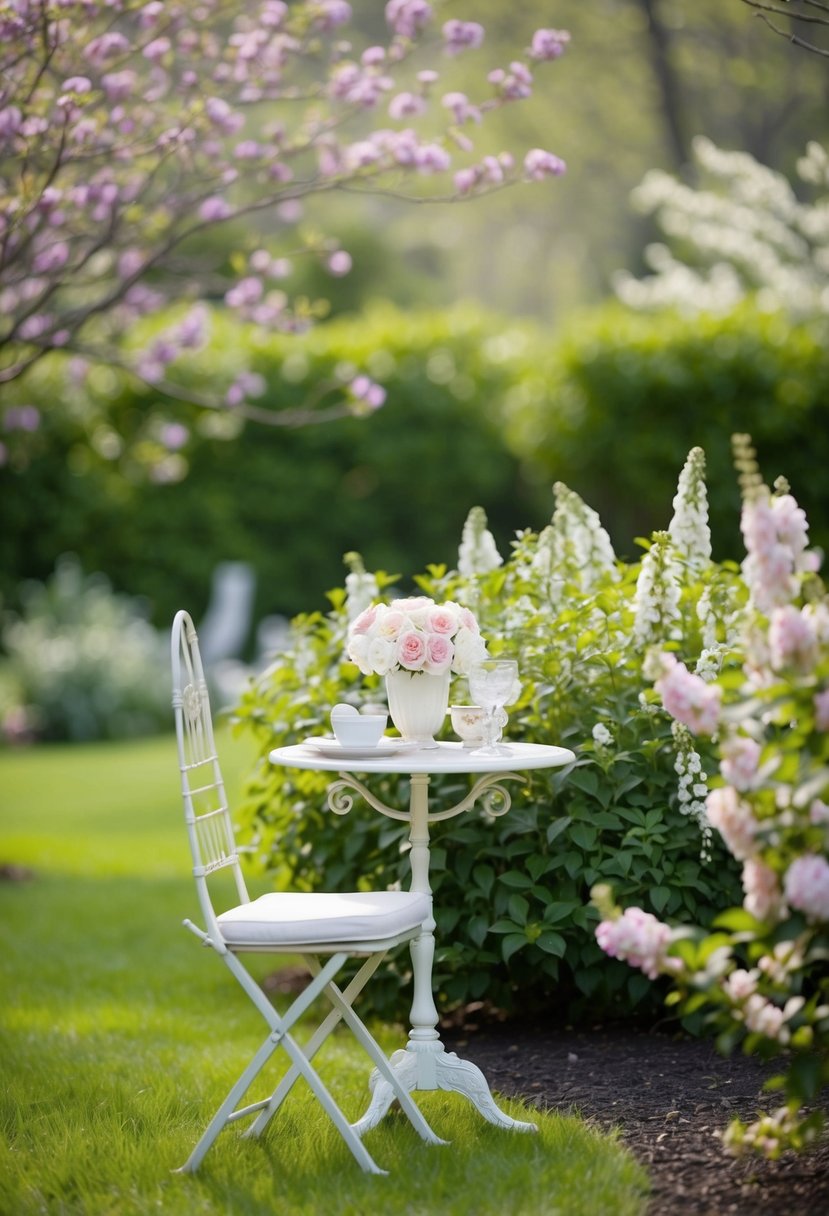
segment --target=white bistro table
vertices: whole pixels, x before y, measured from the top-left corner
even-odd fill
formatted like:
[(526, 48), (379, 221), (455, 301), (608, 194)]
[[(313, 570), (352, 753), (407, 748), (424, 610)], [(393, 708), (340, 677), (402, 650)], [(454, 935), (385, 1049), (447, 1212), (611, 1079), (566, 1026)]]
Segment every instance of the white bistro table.
[[(435, 748), (393, 752), (375, 757), (346, 760), (323, 755), (311, 746), (302, 744), (277, 748), (270, 752), (270, 761), (277, 766), (335, 772), (339, 777), (328, 786), (328, 805), (336, 814), (346, 814), (352, 809), (355, 793), (377, 812), (390, 818), (409, 823), (411, 890), (430, 894), (429, 824), (459, 815), (480, 802), (493, 817), (507, 813), (511, 804), (510, 794), (501, 782), (522, 779), (521, 770), (564, 766), (576, 759), (573, 752), (562, 747), (525, 743), (510, 743), (508, 755), (476, 756), (461, 743), (443, 742)], [(536, 1125), (512, 1119), (496, 1105), (485, 1077), (477, 1066), (446, 1051), (437, 1031), (438, 1017), (432, 990), (432, 970), (435, 946), (435, 921), (431, 915), (411, 947), (413, 970), (413, 1000), (410, 1016), (411, 1027), (406, 1048), (395, 1052), (390, 1059), (395, 1073), (409, 1091), (449, 1090), (466, 1096), (488, 1122), (517, 1131), (534, 1131)], [(479, 774), (466, 797), (448, 808), (429, 808), (429, 785), (432, 774)], [(411, 783), (408, 809), (389, 808), (355, 774), (408, 774)], [(360, 1136), (378, 1124), (394, 1100), (391, 1085), (374, 1072), (370, 1081), (372, 1097), (365, 1115), (353, 1126)]]

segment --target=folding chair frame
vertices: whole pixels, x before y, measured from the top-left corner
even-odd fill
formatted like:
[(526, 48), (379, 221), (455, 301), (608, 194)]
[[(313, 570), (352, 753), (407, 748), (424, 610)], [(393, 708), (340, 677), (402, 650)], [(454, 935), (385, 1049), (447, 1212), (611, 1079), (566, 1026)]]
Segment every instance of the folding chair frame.
[[(193, 871), (207, 931), (186, 919), (183, 924), (220, 957), (265, 1020), (270, 1032), (223, 1100), (180, 1172), (194, 1172), (223, 1128), (243, 1117), (257, 1115), (244, 1136), (259, 1137), (302, 1075), (364, 1171), (384, 1175), (361, 1141), (359, 1124), (350, 1124), (310, 1061), (341, 1020), (346, 1023), (381, 1075), (392, 1087), (396, 1100), (421, 1138), (431, 1144), (446, 1144), (431, 1129), (413, 1099), (395, 1075), (385, 1054), (351, 1006), (390, 948), (413, 940), (420, 928), (373, 942), (298, 943), (282, 946), (267, 943), (231, 944), (224, 941), (208, 889), (207, 878), (221, 868), (232, 868), (240, 904), (250, 903), (243, 879), (214, 740), (207, 689), (193, 621), (186, 612), (179, 612), (174, 621), (172, 644), (175, 714), (185, 815), (194, 863)], [(298, 995), (286, 1013), (280, 1015), (237, 956), (247, 952), (301, 955), (312, 977), (310, 984)], [(259, 1074), (280, 1046), (292, 1060), (289, 1069), (268, 1098), (236, 1108)], [(322, 994), (333, 1006), (303, 1049), (290, 1032), (297, 1021)], [(348, 959), (363, 956), (366, 960), (343, 991), (332, 981)], [(208, 811), (199, 812), (206, 798)]]

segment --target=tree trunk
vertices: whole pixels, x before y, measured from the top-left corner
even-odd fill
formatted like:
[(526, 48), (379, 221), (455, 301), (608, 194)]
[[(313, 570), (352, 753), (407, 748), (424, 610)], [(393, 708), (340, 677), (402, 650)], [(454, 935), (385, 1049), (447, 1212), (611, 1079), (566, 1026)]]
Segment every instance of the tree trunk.
[(636, 0), (647, 18), (650, 62), (661, 96), (663, 117), (668, 147), (677, 171), (682, 171), (689, 161), (688, 141), (685, 130), (684, 113), (681, 82), (671, 60), (671, 36), (661, 17), (659, 0)]

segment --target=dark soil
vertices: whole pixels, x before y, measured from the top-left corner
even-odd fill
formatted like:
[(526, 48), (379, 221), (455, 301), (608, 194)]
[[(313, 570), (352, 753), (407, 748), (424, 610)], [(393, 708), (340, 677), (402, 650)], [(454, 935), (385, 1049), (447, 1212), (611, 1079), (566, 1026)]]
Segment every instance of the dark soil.
[(829, 1138), (807, 1154), (786, 1154), (774, 1163), (754, 1156), (735, 1158), (723, 1148), (720, 1135), (734, 1115), (753, 1120), (757, 1111), (777, 1106), (776, 1095), (762, 1092), (763, 1080), (776, 1070), (750, 1056), (721, 1057), (712, 1043), (668, 1031), (618, 1025), (575, 1029), (491, 1023), (444, 1026), (441, 1033), (447, 1048), (480, 1065), (494, 1091), (527, 1100), (542, 1109), (578, 1114), (603, 1130), (619, 1128), (622, 1141), (649, 1172), (652, 1187), (649, 1216), (829, 1216)]

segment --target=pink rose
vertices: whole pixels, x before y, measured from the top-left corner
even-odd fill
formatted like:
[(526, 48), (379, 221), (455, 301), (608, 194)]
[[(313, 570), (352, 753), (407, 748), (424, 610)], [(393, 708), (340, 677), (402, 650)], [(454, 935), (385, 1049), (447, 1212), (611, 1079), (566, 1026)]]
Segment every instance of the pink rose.
[(467, 630), (471, 633), (478, 634), (479, 628), (477, 621), (473, 613), (468, 609), (462, 607), (459, 611), (459, 619), (460, 627)]
[(397, 644), (397, 659), (401, 666), (409, 670), (421, 670), (426, 660), (427, 650), (426, 642), (423, 635), (413, 630), (408, 630), (399, 637)]
[(426, 643), (426, 661), (424, 665), (424, 670), (432, 674), (441, 674), (449, 669), (454, 655), (454, 648), (451, 641), (445, 635), (434, 633), (427, 636)]
[(443, 607), (437, 607), (427, 615), (427, 628), (433, 634), (450, 636), (458, 629), (458, 621), (455, 613)]
[(751, 856), (755, 848), (755, 836), (759, 826), (751, 811), (750, 806), (739, 798), (736, 790), (729, 786), (712, 790), (707, 796), (706, 807), (709, 821), (720, 833), (727, 847), (735, 858), (743, 860)]
[(375, 622), (377, 614), (377, 606), (371, 605), (362, 611), (353, 622), (350, 628), (352, 634), (364, 634), (369, 632), (372, 628)]

